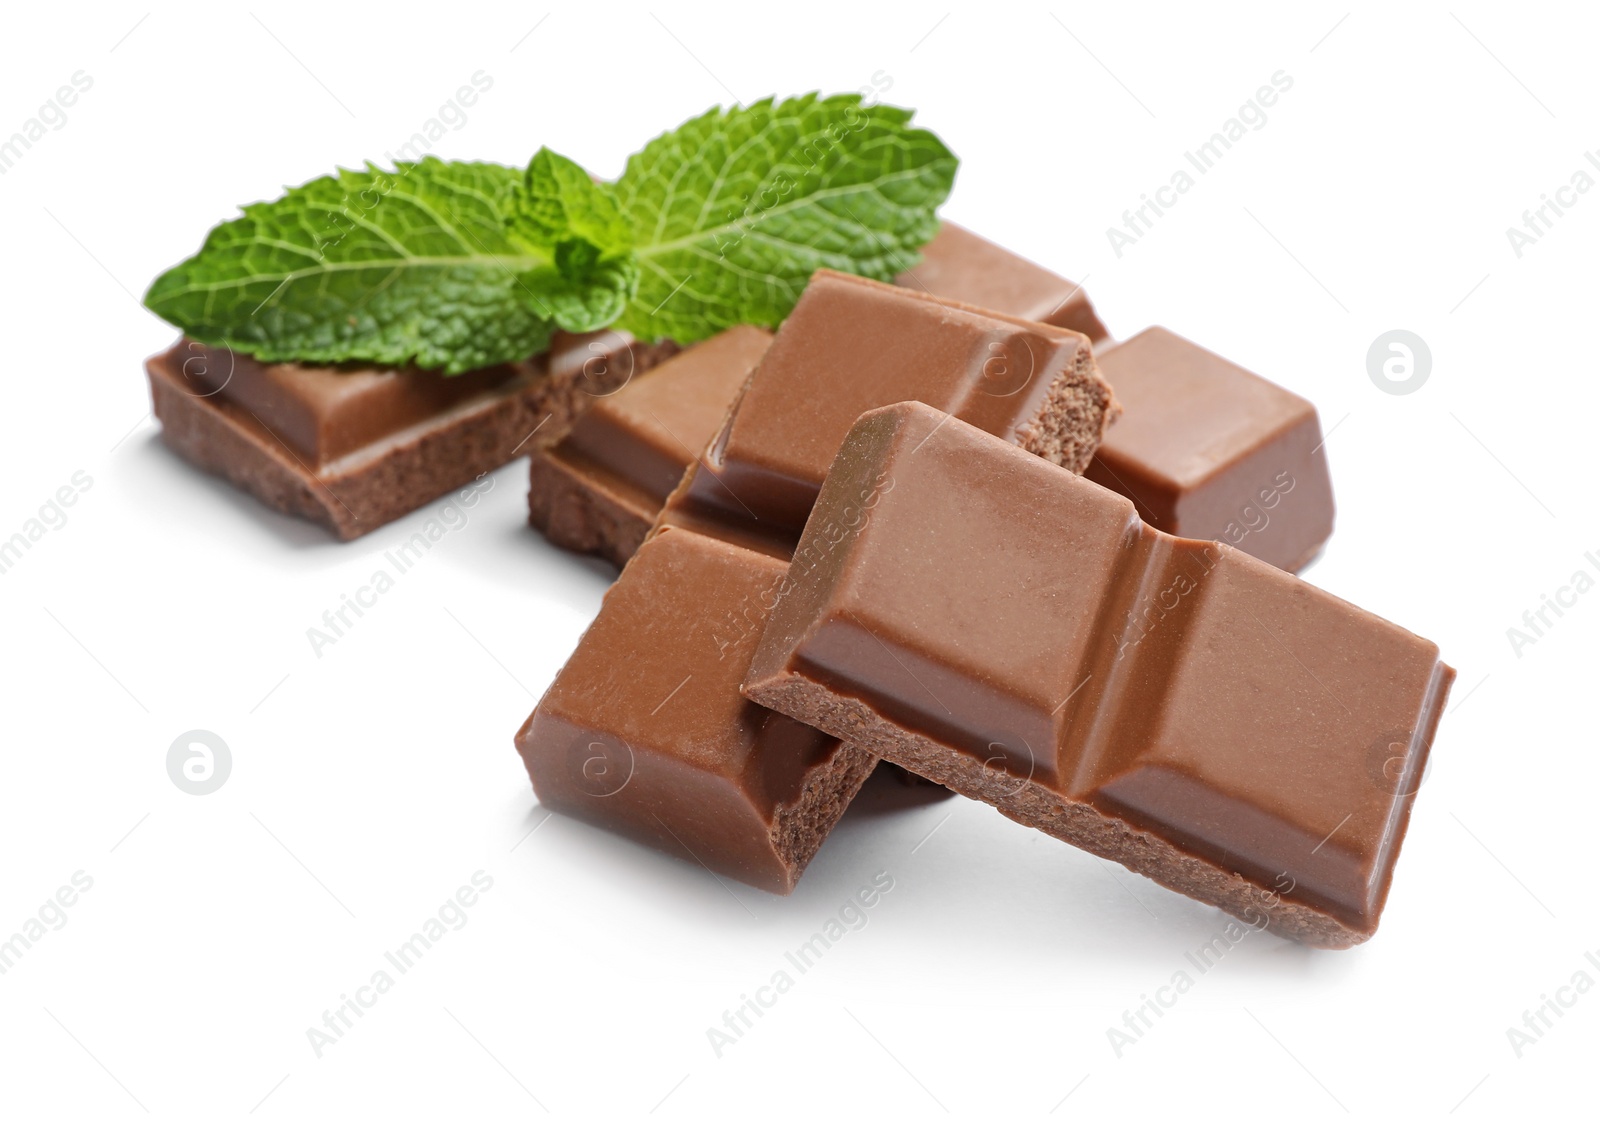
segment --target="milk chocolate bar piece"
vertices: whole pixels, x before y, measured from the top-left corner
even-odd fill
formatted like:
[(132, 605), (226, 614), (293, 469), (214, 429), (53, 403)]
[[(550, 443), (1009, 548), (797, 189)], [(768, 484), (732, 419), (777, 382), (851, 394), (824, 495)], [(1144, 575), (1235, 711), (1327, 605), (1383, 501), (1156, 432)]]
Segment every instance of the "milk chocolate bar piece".
[(1311, 561), (1333, 531), (1334, 504), (1318, 415), (1311, 403), (1165, 329), (1155, 327), (1097, 354), (1100, 367), (1127, 411), (1108, 432), (1085, 476), (1133, 499), (1143, 520), (1159, 530), (1189, 538), (1219, 540), (1285, 570), (1296, 571)]
[(722, 429), (670, 499), (662, 522), (729, 538), (780, 557), (791, 551), (839, 445), (862, 411), (908, 399), (924, 402), (1075, 472), (1086, 468), (1118, 406), (1097, 369), (1088, 338), (1075, 331), (982, 310), (859, 277), (819, 269), (767, 350)]
[(530, 471), (529, 522), (560, 547), (601, 555), (621, 568), (638, 548), (685, 470), (714, 435), (731, 403), (772, 340), (771, 334), (754, 326), (737, 326), (690, 348), (610, 394), (596, 399), (558, 444), (533, 452)]
[[(793, 815), (808, 827), (788, 853), (770, 846), (784, 803), (750, 796), (794, 791), (793, 772), (782, 757), (748, 751), (754, 736), (776, 718), (747, 708), (738, 687), (789, 562), (789, 549), (836, 447), (856, 415), (896, 393), (918, 396), (963, 412), (1008, 439), (1086, 463), (1113, 404), (1082, 334), (1043, 325), (1008, 321), (891, 287), (825, 271), (818, 274), (754, 371), (713, 449), (722, 467), (737, 465), (746, 520), (722, 520), (714, 509), (696, 528), (683, 525), (670, 507), (609, 592), (593, 625), (516, 739), (541, 801), (702, 862), (715, 872), (785, 892), (877, 758), (847, 746), (848, 766), (818, 774), (815, 799)], [(581, 737), (583, 747), (626, 747), (639, 762), (638, 743), (651, 747), (652, 772), (634, 777), (623, 803), (604, 785), (596, 794), (573, 780), (569, 748)], [(983, 369), (988, 360), (1017, 353), (1035, 358), (1024, 370)], [(746, 441), (790, 469), (785, 477), (741, 452)], [(747, 779), (738, 802), (725, 797), (727, 777)], [(807, 743), (812, 764), (835, 753)], [(783, 770), (781, 786), (761, 781), (766, 770)], [(704, 465), (687, 472), (679, 498)], [(637, 699), (635, 683), (649, 685)]]
[(876, 763), (875, 757), (742, 699), (737, 688), (758, 639), (766, 600), (786, 571), (778, 560), (690, 532), (669, 529), (645, 542), (607, 594), (600, 613), (515, 739), (541, 803), (774, 893), (787, 894)]
[(895, 284), (1026, 320), (1042, 322), (1081, 332), (1096, 344), (1108, 338), (1108, 332), (1099, 319), (1082, 287), (947, 220), (933, 240), (922, 249), (922, 262), (897, 276)]
[(999, 808), (1006, 814), (1244, 919), (1314, 946), (1345, 947), (1367, 939), (1377, 927), (1414, 797), (1454, 673), (1431, 643), (1228, 546), (1167, 536), (1140, 522), (1130, 501), (925, 406), (909, 403), (865, 414), (839, 452), (744, 682), (747, 697)]
[(189, 461), (242, 487), (274, 509), (323, 523), (341, 539), (352, 539), (401, 516), (528, 451), (535, 443), (558, 439), (584, 404), (676, 349), (670, 344), (644, 346), (619, 333), (596, 333), (577, 337), (559, 333), (550, 354), (448, 378), (432, 371), (332, 368), (295, 364), (263, 364), (248, 355), (184, 340), (146, 363), (155, 411), (166, 443)]

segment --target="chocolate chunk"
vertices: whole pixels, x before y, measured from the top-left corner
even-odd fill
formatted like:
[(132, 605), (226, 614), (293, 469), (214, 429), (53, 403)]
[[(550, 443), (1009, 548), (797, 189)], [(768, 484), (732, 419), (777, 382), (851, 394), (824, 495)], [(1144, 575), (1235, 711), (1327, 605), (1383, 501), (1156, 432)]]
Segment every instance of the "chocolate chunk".
[(835, 451), (861, 411), (907, 399), (925, 402), (1076, 472), (1086, 467), (1118, 406), (1099, 373), (1087, 338), (1074, 331), (979, 310), (955, 302), (828, 270), (818, 271), (761, 361), (725, 425), (670, 500), (662, 521), (731, 538), (776, 555), (786, 555), (804, 524)]
[(1291, 572), (1309, 563), (1332, 533), (1334, 504), (1317, 412), (1311, 403), (1164, 329), (1154, 328), (1098, 353), (1099, 366), (1127, 410), (1109, 431), (1085, 476), (1134, 500), (1142, 519), (1159, 530), (1190, 538), (1222, 541)]
[(1416, 790), (1454, 672), (1440, 661), (1437, 646), (1226, 545), (1174, 538), (1140, 522), (1130, 501), (921, 404), (907, 403), (865, 414), (840, 449), (744, 682), (746, 696), (1000, 809), (1008, 816), (1099, 854), (1256, 925), (1318, 946), (1345, 947), (1370, 937), (1378, 923)]
[(186, 459), (237, 484), (274, 509), (320, 522), (346, 541), (362, 535), (506, 463), (539, 442), (559, 439), (583, 404), (621, 384), (631, 369), (644, 370), (676, 348), (670, 344), (643, 346), (618, 333), (558, 336), (556, 353), (452, 377), (418, 370), (339, 369), (292, 364), (262, 364), (250, 356), (185, 340), (146, 362), (155, 413), (162, 423), (163, 440)]
[[(576, 651), (516, 739), (541, 800), (642, 841), (693, 856), (713, 871), (784, 892), (843, 810), (877, 756), (810, 743), (801, 758), (814, 780), (811, 799), (795, 799), (796, 770), (784, 756), (751, 753), (752, 740), (778, 717), (747, 708), (738, 686), (789, 563), (789, 550), (837, 446), (857, 414), (908, 393), (972, 418), (1010, 440), (1079, 464), (1088, 461), (1113, 405), (1083, 335), (1049, 326), (1009, 320), (884, 285), (821, 270), (770, 345), (707, 454), (685, 476), (679, 500), (714, 460), (719, 472), (734, 468), (743, 520), (670, 503), (655, 531), (622, 572)], [(593, 792), (573, 780), (572, 746), (603, 748), (650, 748), (652, 771), (634, 774), (621, 803), (606, 785)], [(785, 819), (806, 826), (789, 853), (771, 843)], [(989, 361), (1031, 354), (1034, 362), (1020, 370)], [(725, 796), (730, 777), (742, 779), (736, 800)], [(722, 485), (714, 479), (701, 485), (710, 494)], [(713, 824), (725, 816), (736, 829)]]
[(752, 326), (738, 326), (692, 347), (605, 397), (597, 398), (559, 443), (533, 453), (530, 472), (529, 521), (560, 547), (601, 555), (621, 567), (642, 543), (666, 499), (724, 419), (729, 406), (771, 341), (771, 334)]
[(1038, 321), (1081, 332), (1097, 343), (1109, 336), (1081, 287), (953, 223), (944, 222), (935, 238), (922, 249), (922, 261), (895, 278), (898, 285), (1027, 320)]
[(541, 803), (777, 894), (787, 893), (876, 763), (875, 757), (743, 700), (737, 689), (759, 635), (765, 600), (784, 575), (784, 563), (695, 533), (669, 530), (646, 542), (605, 597), (603, 608), (515, 740)]

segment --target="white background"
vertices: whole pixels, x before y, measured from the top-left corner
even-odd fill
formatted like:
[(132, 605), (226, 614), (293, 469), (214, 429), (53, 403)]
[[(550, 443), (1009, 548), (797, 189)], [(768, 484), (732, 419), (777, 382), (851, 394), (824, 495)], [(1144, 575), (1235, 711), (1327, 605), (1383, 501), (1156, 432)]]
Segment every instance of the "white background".
[[(94, 884), (0, 981), (0, 1121), (498, 1121), (646, 1115), (690, 1121), (1035, 1116), (1105, 1120), (1396, 1117), (1494, 1122), (1592, 1107), (1600, 990), (1585, 994), (1519, 1059), (1506, 1034), (1600, 949), (1595, 883), (1597, 593), (1586, 594), (1519, 656), (1506, 632), (1600, 553), (1594, 498), (1597, 191), (1517, 258), (1505, 234), (1598, 150), (1592, 20), (1572, 8), (1483, 4), (1134, 9), (819, 5), (635, 8), (263, 3), (259, 6), (31, 5), (8, 10), (0, 69), (0, 135), (10, 134), (80, 69), (94, 85), (0, 180), (5, 342), (0, 538), (9, 537), (81, 469), (94, 484), (0, 581), (6, 733), (0, 800), (0, 939), (82, 870)], [(1313, 399), (1322, 413), (1339, 506), (1338, 531), (1309, 578), (1438, 642), (1460, 674), (1376, 940), (1352, 952), (1314, 952), (1262, 934), (1231, 953), (1118, 1058), (1106, 1031), (1176, 974), (1226, 918), (966, 801), (847, 817), (788, 900), (735, 886), (537, 808), (510, 739), (600, 604), (607, 568), (554, 551), (524, 525), (525, 462), (504, 468), (487, 498), (336, 645), (315, 656), (305, 633), (429, 516), (425, 511), (346, 546), (186, 467), (159, 443), (140, 363), (175, 336), (136, 299), (238, 204), (397, 147), (480, 69), (494, 84), (436, 153), (519, 164), (544, 143), (611, 177), (646, 139), (719, 101), (868, 86), (879, 72), (963, 160), (946, 215), (1083, 282), (1117, 335), (1160, 322)], [(1105, 233), (1280, 69), (1294, 88), (1148, 235), (1117, 257)], [(706, 1035), (877, 871), (895, 880), (883, 902), (719, 1059)], [(320, 1059), (306, 1035), (479, 869), (494, 885), (439, 944)], [(195, 727), (227, 740), (233, 775), (210, 797), (183, 794), (166, 775), (168, 744)], [(1367, 376), (1368, 345), (1398, 327), (1432, 346), (1433, 375), (1414, 395), (1385, 394)]]

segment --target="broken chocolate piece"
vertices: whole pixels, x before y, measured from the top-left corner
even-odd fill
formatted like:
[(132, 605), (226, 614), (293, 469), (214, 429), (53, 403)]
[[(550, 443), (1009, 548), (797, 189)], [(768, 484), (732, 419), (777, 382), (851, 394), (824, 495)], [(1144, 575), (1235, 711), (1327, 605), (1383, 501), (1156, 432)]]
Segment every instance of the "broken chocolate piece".
[(1232, 548), (1162, 534), (1139, 521), (1132, 502), (922, 404), (906, 403), (864, 414), (839, 452), (743, 685), (747, 697), (829, 733), (1247, 921), (1315, 946), (1345, 947), (1367, 939), (1377, 927), (1415, 793), (1454, 673), (1431, 643)]
[(1221, 541), (1292, 572), (1309, 563), (1332, 533), (1334, 505), (1318, 415), (1312, 403), (1162, 328), (1153, 328), (1097, 354), (1101, 369), (1126, 409), (1122, 418), (1108, 432), (1085, 476), (1134, 500), (1142, 519), (1157, 529), (1189, 538)]
[(737, 326), (688, 349), (610, 395), (596, 399), (559, 444), (534, 452), (530, 471), (529, 522), (560, 547), (602, 555), (621, 567), (641, 544), (667, 498), (723, 420), (729, 406), (770, 343), (772, 334), (751, 326)]
[(760, 634), (765, 599), (785, 574), (783, 562), (690, 532), (667, 530), (645, 543), (607, 594), (600, 613), (515, 739), (541, 803), (774, 893), (786, 895), (876, 763), (875, 757), (742, 699), (737, 688)]
[(664, 523), (720, 535), (781, 557), (792, 549), (835, 452), (860, 412), (905, 399), (920, 400), (1077, 472), (1087, 465), (1118, 406), (1099, 373), (1087, 338), (1078, 332), (1004, 316), (862, 278), (819, 269), (773, 341), (719, 433), (670, 499)]
[(583, 403), (620, 385), (630, 371), (645, 368), (675, 347), (669, 344), (644, 347), (619, 334), (592, 334), (566, 342), (592, 358), (588, 345), (599, 344), (606, 362), (557, 359), (553, 369), (545, 356), (452, 377), (420, 370), (340, 369), (293, 364), (262, 364), (250, 356), (185, 340), (146, 362), (154, 407), (166, 444), (197, 466), (225, 477), (279, 511), (312, 519), (346, 540), (362, 535), (506, 463), (541, 441), (560, 438)]

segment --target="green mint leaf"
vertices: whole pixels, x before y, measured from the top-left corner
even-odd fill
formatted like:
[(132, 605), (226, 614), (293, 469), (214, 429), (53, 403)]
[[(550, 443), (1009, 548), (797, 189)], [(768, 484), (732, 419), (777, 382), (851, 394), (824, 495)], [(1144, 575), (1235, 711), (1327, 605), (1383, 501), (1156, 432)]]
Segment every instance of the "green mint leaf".
[(534, 156), (515, 195), (509, 225), (512, 237), (552, 256), (552, 266), (527, 274), (523, 280), (562, 329), (584, 333), (605, 327), (618, 319), (637, 288), (641, 271), (632, 252), (632, 234), (608, 186), (597, 182), (575, 162), (544, 147)]
[(278, 200), (245, 206), (242, 216), (212, 229), (199, 253), (157, 278), (145, 298), (146, 306), (199, 341), (252, 353), (265, 361), (364, 362), (441, 369), (448, 374), (527, 357), (547, 347), (555, 310), (539, 302), (537, 276), (556, 269), (553, 255), (512, 236), (506, 218), (523, 173), (495, 164), (444, 162), (429, 156), (418, 163), (400, 162), (392, 173), (369, 164), (364, 171), (343, 170), (291, 189)]
[(633, 157), (615, 187), (595, 182), (576, 162), (542, 148), (525, 169), (433, 159), (318, 178), (213, 229), (199, 253), (155, 280), (144, 302), (198, 341), (246, 350), (264, 360), (419, 365), (452, 374), (530, 355), (544, 348), (554, 327), (587, 332), (616, 322), (644, 338), (669, 336), (689, 344), (740, 322), (774, 326), (787, 315), (814, 270), (824, 266), (886, 280), (907, 267), (937, 230), (935, 211), (950, 191), (957, 161), (932, 133), (910, 127), (911, 110), (862, 103), (856, 94), (825, 98), (813, 95), (730, 110), (714, 109), (653, 141)]
[(933, 133), (910, 127), (912, 111), (884, 105), (863, 106), (858, 94), (823, 98), (812, 94), (775, 103), (771, 98), (740, 109), (714, 109), (655, 139), (629, 160), (614, 195), (631, 229), (641, 269), (639, 286), (619, 324), (641, 338), (669, 337), (688, 344), (741, 322), (773, 327), (788, 314), (815, 268), (828, 267), (887, 281), (916, 260), (916, 251), (937, 233), (936, 210), (950, 192), (958, 161)]

